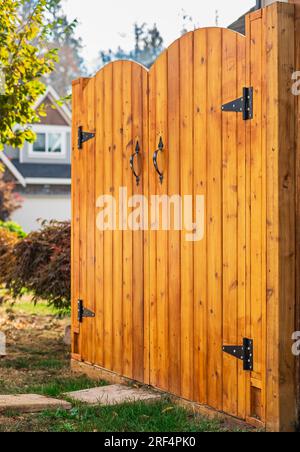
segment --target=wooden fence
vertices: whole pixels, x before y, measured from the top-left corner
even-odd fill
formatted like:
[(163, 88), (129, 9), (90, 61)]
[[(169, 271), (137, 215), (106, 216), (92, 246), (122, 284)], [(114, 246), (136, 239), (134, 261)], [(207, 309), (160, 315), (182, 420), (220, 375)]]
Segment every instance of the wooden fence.
[[(300, 65), (300, 39), (296, 33), (299, 28), (300, 5), (275, 3), (246, 17), (246, 37), (225, 29), (211, 28), (197, 30), (182, 37), (164, 52), (149, 71), (133, 62), (119, 61), (108, 65), (90, 79), (80, 79), (73, 84), (73, 189), (72, 280), (73, 366), (80, 362), (156, 387), (184, 399), (204, 405), (271, 430), (293, 430), (297, 419), (296, 388), (296, 360), (292, 353), (292, 334), (296, 329), (300, 303), (296, 269), (300, 270), (296, 250), (300, 247), (299, 220), (299, 180), (298, 98), (292, 95), (292, 74)], [(202, 196), (205, 201), (204, 239), (192, 242), (186, 240), (187, 230), (144, 228), (132, 231), (119, 209), (116, 213), (117, 230), (102, 230), (97, 227), (100, 195), (112, 195), (120, 205), (120, 187), (126, 187), (128, 198), (143, 194), (148, 200), (154, 195)], [(243, 361), (234, 357), (234, 350), (243, 353)], [(244, 344), (251, 351), (238, 349)]]

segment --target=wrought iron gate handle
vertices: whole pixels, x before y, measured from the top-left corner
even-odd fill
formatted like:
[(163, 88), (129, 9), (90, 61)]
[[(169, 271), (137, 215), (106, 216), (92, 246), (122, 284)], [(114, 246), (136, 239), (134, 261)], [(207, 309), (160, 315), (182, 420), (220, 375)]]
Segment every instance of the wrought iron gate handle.
[(158, 166), (158, 157), (159, 153), (164, 151), (164, 146), (163, 141), (161, 136), (158, 147), (153, 156), (153, 161), (155, 169), (159, 176), (160, 181), (161, 185), (163, 183), (164, 175), (162, 171), (161, 172)]
[(139, 186), (140, 182), (140, 176), (136, 173), (134, 165), (134, 161), (136, 157), (138, 159), (140, 152), (140, 148), (139, 141), (137, 141), (135, 151), (135, 153), (131, 156), (130, 161), (130, 166), (133, 173), (136, 179), (136, 185)]

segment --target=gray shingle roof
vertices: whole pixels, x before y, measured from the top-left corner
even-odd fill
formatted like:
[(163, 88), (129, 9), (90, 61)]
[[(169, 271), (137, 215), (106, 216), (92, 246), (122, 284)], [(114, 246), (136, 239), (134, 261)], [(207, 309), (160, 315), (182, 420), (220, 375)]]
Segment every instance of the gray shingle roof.
[(256, 10), (258, 8), (254, 7), (251, 9), (245, 14), (239, 18), (233, 23), (231, 25), (230, 24), (228, 28), (232, 30), (245, 35), (245, 16), (250, 13)]
[(48, 164), (32, 163), (21, 163), (16, 158), (12, 160), (13, 165), (17, 168), (24, 178), (37, 178), (70, 179), (71, 177), (71, 164), (52, 164), (46, 163)]

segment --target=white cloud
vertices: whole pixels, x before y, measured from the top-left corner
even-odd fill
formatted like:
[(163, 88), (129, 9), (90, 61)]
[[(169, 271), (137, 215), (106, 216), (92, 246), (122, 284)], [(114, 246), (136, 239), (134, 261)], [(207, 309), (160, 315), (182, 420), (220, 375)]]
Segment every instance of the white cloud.
[(125, 49), (132, 48), (132, 27), (135, 22), (141, 23), (145, 22), (151, 25), (156, 22), (163, 36), (166, 46), (172, 43), (180, 34), (182, 23), (180, 16), (182, 9), (193, 18), (194, 23), (199, 27), (211, 26), (215, 25), (216, 11), (218, 12), (220, 26), (227, 26), (255, 5), (255, 0), (210, 0), (206, 1), (192, 0), (172, 0), (168, 1), (158, 0), (150, 0), (146, 2), (141, 0), (110, 0), (106, 1), (98, 0), (64, 0), (66, 13), (70, 19), (77, 18), (79, 22), (78, 33), (83, 39), (85, 48), (84, 55), (89, 63), (95, 61), (100, 50), (115, 49), (120, 45)]

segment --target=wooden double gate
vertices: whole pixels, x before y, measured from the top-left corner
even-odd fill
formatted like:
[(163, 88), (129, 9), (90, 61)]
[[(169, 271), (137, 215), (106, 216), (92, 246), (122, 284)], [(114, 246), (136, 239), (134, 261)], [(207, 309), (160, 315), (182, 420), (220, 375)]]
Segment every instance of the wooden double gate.
[[(73, 359), (96, 366), (252, 422), (276, 428), (284, 422), (284, 410), (281, 406), (280, 351), (276, 352), (275, 344), (290, 346), (293, 319), (286, 314), (296, 300), (293, 290), (294, 266), (294, 226), (291, 218), (295, 213), (294, 180), (291, 174), (294, 155), (279, 152), (282, 133), (286, 143), (292, 143), (294, 130), (291, 106), (293, 101), (288, 99), (281, 111), (278, 101), (279, 81), (274, 71), (280, 63), (282, 70), (281, 81), (287, 86), (294, 42), (294, 8), (289, 5), (274, 5), (247, 17), (247, 37), (225, 29), (213, 28), (201, 29), (183, 36), (158, 58), (150, 71), (133, 62), (118, 61), (104, 67), (94, 78), (77, 80), (73, 86), (73, 223), (72, 246)], [(204, 233), (200, 240), (188, 241), (186, 229), (153, 227), (149, 206), (149, 227), (133, 231), (123, 210), (133, 208), (120, 200), (122, 186), (128, 200), (137, 195), (154, 196), (201, 196), (204, 200)], [(104, 206), (98, 199), (102, 194), (116, 199), (115, 229), (99, 230), (97, 218)], [(281, 198), (280, 171), (288, 171), (284, 193)], [(280, 337), (280, 321), (284, 322), (287, 337)], [(282, 227), (287, 238), (278, 239)], [(284, 254), (284, 269), (279, 263)], [(280, 120), (285, 124), (278, 133)]]

